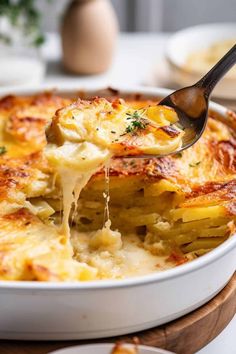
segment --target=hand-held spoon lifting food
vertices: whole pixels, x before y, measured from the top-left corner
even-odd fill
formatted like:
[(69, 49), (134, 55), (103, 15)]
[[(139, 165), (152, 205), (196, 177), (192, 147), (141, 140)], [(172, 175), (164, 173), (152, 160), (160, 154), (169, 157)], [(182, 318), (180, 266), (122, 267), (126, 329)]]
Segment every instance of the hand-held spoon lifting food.
[(182, 138), (182, 145), (178, 152), (184, 150), (197, 142), (205, 129), (208, 116), (208, 112), (209, 98), (215, 86), (220, 80), (231, 68), (236, 62), (236, 43), (215, 65), (212, 69), (195, 84), (191, 86), (180, 89), (172, 93), (160, 101), (159, 105), (163, 105), (174, 109), (178, 115), (180, 125), (184, 130), (185, 133)]

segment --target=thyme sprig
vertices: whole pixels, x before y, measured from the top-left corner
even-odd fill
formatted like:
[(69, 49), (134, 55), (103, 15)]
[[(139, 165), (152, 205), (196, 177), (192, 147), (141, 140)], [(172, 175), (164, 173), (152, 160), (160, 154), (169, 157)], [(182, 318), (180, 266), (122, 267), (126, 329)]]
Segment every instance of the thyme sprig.
[(138, 132), (138, 131), (146, 128), (149, 123), (148, 122), (143, 116), (144, 110), (140, 112), (136, 110), (132, 113), (129, 112), (125, 114), (129, 117), (127, 117), (127, 120), (130, 120), (130, 122), (128, 126), (126, 127), (124, 135), (128, 133), (134, 134)]

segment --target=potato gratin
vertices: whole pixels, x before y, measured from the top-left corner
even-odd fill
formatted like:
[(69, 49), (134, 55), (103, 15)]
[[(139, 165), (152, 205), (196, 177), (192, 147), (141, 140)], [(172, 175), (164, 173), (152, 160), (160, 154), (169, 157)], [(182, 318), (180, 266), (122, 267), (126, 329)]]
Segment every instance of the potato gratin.
[[(181, 144), (183, 132), (178, 125), (175, 111), (162, 106), (156, 106), (154, 101), (137, 99), (97, 98), (85, 101), (80, 99), (73, 103), (71, 99), (59, 97), (51, 92), (30, 97), (7, 96), (0, 100), (0, 268), (0, 280), (75, 281), (124, 278), (164, 270), (191, 260), (211, 250), (233, 234), (236, 211), (236, 142), (231, 126), (210, 117), (206, 131), (198, 143), (182, 153), (158, 159), (136, 159), (137, 155), (175, 151)], [(235, 124), (236, 119), (232, 116), (231, 123)], [(134, 158), (125, 158), (126, 155), (134, 155)]]

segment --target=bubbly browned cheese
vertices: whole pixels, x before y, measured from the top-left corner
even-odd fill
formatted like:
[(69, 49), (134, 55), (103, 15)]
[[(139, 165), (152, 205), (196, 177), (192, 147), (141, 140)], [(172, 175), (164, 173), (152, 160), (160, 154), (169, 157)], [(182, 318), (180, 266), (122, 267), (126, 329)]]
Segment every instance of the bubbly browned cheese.
[[(109, 173), (110, 208), (110, 218), (114, 229), (118, 229), (128, 241), (130, 233), (138, 236), (138, 246), (151, 257), (164, 256), (167, 267), (181, 264), (214, 248), (234, 233), (236, 213), (236, 140), (234, 130), (236, 126), (236, 116), (229, 112), (228, 124), (219, 117), (209, 118), (207, 129), (199, 141), (192, 147), (180, 154), (158, 159), (133, 159), (117, 158), (111, 161)], [(61, 181), (46, 157), (44, 151), (47, 141), (46, 137), (52, 118), (57, 110), (71, 103), (72, 99), (60, 97), (53, 93), (44, 93), (31, 97), (8, 96), (0, 99), (0, 279), (9, 280), (44, 280), (49, 281), (86, 280), (110, 277), (97, 262), (98, 252), (112, 260), (103, 252), (106, 248), (93, 251), (97, 240), (85, 247), (83, 241), (78, 245), (72, 234), (72, 245), (65, 242), (57, 227), (61, 220), (62, 206)], [(90, 233), (102, 227), (104, 220), (104, 199), (103, 194), (106, 187), (103, 169), (94, 175), (83, 190), (78, 205), (73, 211), (70, 223), (80, 232)], [(127, 101), (136, 109), (154, 104), (154, 101), (130, 97)], [(155, 263), (155, 258), (150, 258), (157, 270), (163, 268), (159, 261)], [(118, 250), (120, 259), (116, 264), (117, 268), (122, 257)], [(125, 246), (128, 253), (132, 239), (130, 244)], [(94, 258), (89, 257), (91, 251)]]
[(46, 139), (45, 130), (56, 110), (70, 102), (70, 100), (61, 98), (50, 93), (46, 93), (31, 97), (26, 97), (6, 96), (0, 100), (0, 201), (4, 201), (17, 202), (19, 198), (23, 199), (31, 197), (35, 197), (43, 195), (50, 187), (51, 180), (50, 179), (52, 170), (49, 165), (42, 152), (46, 144)]

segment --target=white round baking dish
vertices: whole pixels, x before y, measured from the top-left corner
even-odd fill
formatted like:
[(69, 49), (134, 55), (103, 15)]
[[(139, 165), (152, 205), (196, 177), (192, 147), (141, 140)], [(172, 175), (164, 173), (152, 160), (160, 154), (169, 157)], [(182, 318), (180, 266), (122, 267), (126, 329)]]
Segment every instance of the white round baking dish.
[[(177, 318), (195, 309), (205, 303), (217, 294), (226, 284), (236, 269), (236, 237), (233, 236), (211, 252), (189, 263), (159, 273), (123, 280), (108, 280), (92, 282), (75, 283), (69, 282), (61, 283), (0, 281), (0, 339), (50, 340), (87, 339), (112, 336), (135, 332), (162, 324)], [(169, 94), (169, 90), (134, 87), (129, 89), (121, 89), (121, 94), (138, 93), (159, 97)], [(41, 86), (40, 88), (23, 90), (17, 89), (0, 90), (0, 95), (11, 93), (34, 93), (47, 88)], [(227, 120), (227, 109), (211, 102), (211, 109)], [(59, 93), (73, 94), (79, 87), (73, 88), (60, 87)]]

